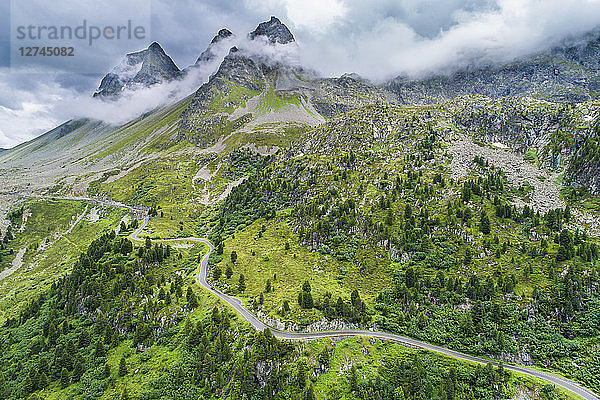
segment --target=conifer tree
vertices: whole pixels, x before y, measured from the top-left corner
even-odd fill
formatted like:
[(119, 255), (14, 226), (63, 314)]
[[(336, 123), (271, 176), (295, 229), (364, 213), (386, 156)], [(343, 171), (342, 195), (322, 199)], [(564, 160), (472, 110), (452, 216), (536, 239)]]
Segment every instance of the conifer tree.
[(122, 377), (126, 375), (127, 375), (128, 370), (127, 369), (127, 365), (126, 360), (124, 355), (123, 355), (120, 360), (118, 372), (120, 374), (118, 375)]
[(240, 292), (244, 292), (246, 288), (245, 282), (245, 278), (243, 274), (241, 274), (239, 278), (238, 287), (238, 291)]
[(198, 303), (197, 298), (194, 292), (191, 287), (188, 287), (186, 294), (186, 300), (190, 308), (194, 309), (198, 307)]
[(481, 213), (480, 222), (480, 230), (483, 234), (488, 235), (490, 232), (490, 222), (489, 218), (485, 212), (486, 211), (482, 211)]
[(67, 369), (63, 367), (60, 374), (60, 384), (61, 388), (66, 388), (69, 384), (69, 373)]

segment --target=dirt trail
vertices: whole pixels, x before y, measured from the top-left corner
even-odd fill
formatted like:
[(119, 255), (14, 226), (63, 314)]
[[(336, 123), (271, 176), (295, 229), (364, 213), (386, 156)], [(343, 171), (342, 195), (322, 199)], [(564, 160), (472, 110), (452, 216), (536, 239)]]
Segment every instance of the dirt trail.
[(17, 253), (17, 254), (15, 258), (12, 262), (12, 263), (11, 267), (0, 272), (0, 280), (2, 280), (10, 276), (15, 272), (22, 266), (23, 262), (23, 258), (26, 251), (26, 248), (21, 248)]

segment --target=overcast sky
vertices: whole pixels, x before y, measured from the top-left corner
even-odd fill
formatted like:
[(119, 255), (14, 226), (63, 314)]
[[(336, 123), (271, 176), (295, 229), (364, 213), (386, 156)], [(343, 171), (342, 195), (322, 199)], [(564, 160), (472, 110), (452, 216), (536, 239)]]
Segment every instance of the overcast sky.
[[(565, 39), (575, 38), (600, 26), (600, 0), (260, 0), (131, 0), (124, 6), (115, 0), (12, 0), (0, 0), (0, 147), (8, 148), (34, 137), (71, 118), (82, 116), (100, 117), (126, 110), (131, 113), (141, 113), (159, 104), (167, 90), (156, 91), (131, 99), (131, 105), (100, 109), (90, 97), (103, 75), (112, 68), (124, 52), (138, 50), (157, 40), (181, 69), (192, 64), (220, 28), (227, 27), (239, 37), (243, 37), (272, 15), (279, 17), (292, 31), (298, 43), (298, 56), (302, 63), (326, 76), (338, 76), (347, 72), (355, 72), (372, 80), (381, 81), (399, 75), (419, 76), (437, 72), (446, 72), (468, 65), (475, 59), (488, 63), (499, 63), (548, 48)], [(17, 25), (29, 21), (38, 24), (78, 24), (84, 19), (107, 25), (130, 19), (147, 26), (147, 37), (142, 41), (114, 41), (78, 49), (84, 63), (56, 64), (50, 57), (28, 60), (27, 64), (15, 63), (15, 48), (11, 69), (8, 46), (10, 37), (15, 35)], [(178, 84), (177, 92), (190, 93), (214, 71), (204, 70), (193, 80)], [(218, 64), (209, 66), (215, 70)]]

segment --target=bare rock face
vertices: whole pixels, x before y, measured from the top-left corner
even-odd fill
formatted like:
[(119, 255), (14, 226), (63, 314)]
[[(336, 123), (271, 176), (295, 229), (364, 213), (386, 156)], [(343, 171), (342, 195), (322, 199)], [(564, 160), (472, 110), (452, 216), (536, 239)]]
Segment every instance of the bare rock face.
[(502, 143), (509, 147), (518, 154), (523, 155), (530, 148), (543, 148), (548, 141), (551, 134), (557, 131), (560, 127), (569, 123), (566, 117), (561, 114), (561, 105), (549, 105), (545, 108), (535, 107), (528, 107), (523, 101), (507, 98), (493, 102), (479, 98), (457, 99), (457, 109), (454, 119), (454, 123), (478, 139), (491, 143)]
[(315, 80), (313, 86), (314, 92), (311, 100), (316, 110), (325, 117), (330, 118), (342, 113), (370, 104), (382, 103), (388, 100), (388, 94), (384, 91), (369, 82), (364, 81), (354, 74), (347, 74), (339, 78), (331, 78)]
[(262, 36), (266, 37), (270, 43), (275, 44), (275, 43), (284, 44), (290, 43), (295, 41), (294, 37), (287, 27), (276, 17), (272, 16), (270, 21), (260, 23), (254, 31), (250, 33), (249, 37), (253, 40), (257, 37)]
[(265, 387), (272, 373), (273, 369), (275, 363), (271, 360), (265, 360), (259, 361), (256, 365), (255, 376), (261, 388)]
[(600, 121), (597, 121), (595, 125), (587, 131), (581, 131), (574, 135), (573, 139), (570, 143), (570, 146), (562, 151), (570, 155), (568, 167), (565, 174), (565, 181), (575, 187), (585, 187), (591, 194), (596, 195), (600, 194)]
[(596, 195), (600, 194), (600, 167), (597, 163), (593, 162), (587, 162), (585, 165), (578, 169), (573, 171), (568, 171), (567, 177), (569, 181), (575, 184), (575, 186), (585, 187), (589, 190), (591, 194)]
[(180, 76), (180, 70), (157, 42), (153, 42), (147, 49), (127, 54), (116, 67), (102, 79), (98, 91), (94, 93), (94, 97), (100, 97), (111, 98), (118, 97), (123, 90), (128, 89), (134, 89), (137, 87), (148, 87), (158, 83), (173, 80)]

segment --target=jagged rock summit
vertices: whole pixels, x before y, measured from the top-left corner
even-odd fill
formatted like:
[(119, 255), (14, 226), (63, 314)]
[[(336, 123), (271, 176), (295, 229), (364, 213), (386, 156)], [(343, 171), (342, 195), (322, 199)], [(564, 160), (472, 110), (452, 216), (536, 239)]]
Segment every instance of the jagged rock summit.
[(94, 97), (116, 97), (124, 90), (128, 88), (147, 87), (159, 83), (172, 80), (180, 76), (181, 72), (172, 59), (168, 56), (157, 42), (153, 42), (148, 48), (137, 52), (129, 53), (125, 56), (117, 66), (103, 78), (97, 92), (94, 93)]
[(225, 28), (224, 28), (220, 30), (219, 31), (216, 36), (212, 39), (211, 44), (217, 43), (217, 42), (221, 41), (221, 40), (232, 36), (233, 34), (232, 32)]
[[(126, 54), (119, 63), (102, 79), (98, 89), (92, 96), (108, 99), (117, 99), (125, 89), (134, 89), (148, 87), (158, 83), (167, 82), (186, 75), (192, 67), (210, 62), (225, 55), (223, 45), (227, 48), (232, 44), (227, 40), (236, 37), (230, 30), (223, 28), (214, 37), (207, 48), (201, 54), (193, 65), (181, 71), (156, 41), (146, 49), (136, 52)], [(269, 21), (260, 23), (254, 31), (249, 34), (249, 38), (253, 40), (259, 37), (266, 38), (267, 42), (273, 44), (287, 44), (295, 41), (294, 37), (288, 28), (277, 18), (273, 16)]]
[(200, 55), (195, 64), (197, 65), (201, 63), (208, 62), (212, 60), (216, 57), (215, 51), (215, 47), (220, 44), (223, 40), (228, 39), (234, 36), (232, 32), (225, 28), (222, 28), (213, 39), (205, 51)]
[(260, 23), (256, 29), (249, 34), (250, 39), (254, 40), (257, 36), (263, 36), (267, 38), (270, 43), (275, 44), (275, 43), (286, 44), (295, 41), (294, 37), (288, 28), (279, 19), (274, 16), (272, 16), (270, 20), (265, 22)]

